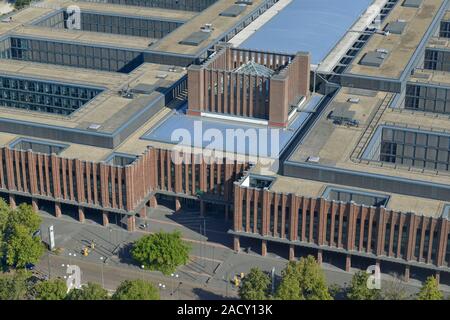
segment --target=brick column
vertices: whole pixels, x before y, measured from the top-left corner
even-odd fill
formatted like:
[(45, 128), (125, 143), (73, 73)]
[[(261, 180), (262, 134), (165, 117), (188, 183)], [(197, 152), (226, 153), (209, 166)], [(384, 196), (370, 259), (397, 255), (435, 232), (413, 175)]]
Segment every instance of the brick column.
[(269, 107), (269, 125), (272, 126), (283, 127), (287, 126), (289, 109), (288, 92), (288, 80), (285, 75), (278, 75), (273, 76), (270, 80)]
[(440, 283), (440, 271), (436, 271), (435, 277), (438, 284)]
[(240, 241), (239, 236), (234, 236), (234, 250), (235, 252), (239, 252), (240, 250)]
[(80, 206), (78, 208), (78, 212), (79, 222), (84, 223), (85, 221), (85, 217), (84, 208)]
[(102, 214), (103, 222), (103, 226), (107, 227), (109, 224), (109, 213), (107, 211), (103, 211)]
[(204, 107), (204, 88), (205, 84), (204, 77), (204, 71), (202, 66), (195, 65), (191, 65), (188, 69), (188, 100), (190, 101), (189, 106), (187, 113), (193, 115), (200, 115), (200, 113)]
[(410, 278), (410, 266), (408, 265), (405, 266), (404, 281), (407, 282), (408, 282)]
[(262, 256), (266, 256), (267, 254), (267, 242), (266, 240), (262, 240), (261, 247), (261, 254)]
[(135, 216), (128, 216), (127, 221), (127, 230), (131, 232), (134, 231), (135, 231)]
[(37, 212), (39, 211), (38, 200), (39, 199), (33, 198), (32, 199), (32, 204), (33, 210)]
[(345, 270), (346, 272), (350, 272), (351, 266), (351, 256), (349, 255), (347, 255), (346, 258)]
[(11, 209), (16, 209), (17, 207), (15, 197), (15, 195), (10, 194), (9, 197), (9, 204)]
[(317, 255), (317, 260), (318, 264), (320, 264), (321, 266), (323, 259), (323, 251), (320, 249), (319, 248)]
[(152, 208), (156, 208), (158, 204), (157, 205), (157, 200), (155, 195), (153, 195), (152, 197), (151, 195), (149, 202), (149, 206)]
[(179, 198), (177, 196), (175, 199), (175, 211), (177, 211), (181, 210), (181, 203)]
[(147, 216), (147, 207), (145, 206), (140, 210), (139, 214), (140, 218), (144, 218), (144, 220)]
[(61, 217), (62, 213), (61, 208), (61, 203), (57, 202), (55, 202), (55, 215), (57, 218)]
[(295, 260), (295, 249), (294, 245), (290, 245), (289, 248), (289, 260), (291, 261)]

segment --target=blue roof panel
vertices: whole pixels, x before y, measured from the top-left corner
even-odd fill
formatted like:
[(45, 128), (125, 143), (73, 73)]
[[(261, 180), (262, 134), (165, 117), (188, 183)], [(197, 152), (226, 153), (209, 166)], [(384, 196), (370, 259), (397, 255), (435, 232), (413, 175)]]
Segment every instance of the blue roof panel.
[[(265, 157), (278, 158), (279, 155), (289, 143), (296, 133), (305, 123), (320, 103), (324, 96), (316, 95), (309, 100), (306, 108), (309, 112), (299, 112), (287, 128), (283, 129), (273, 128), (268, 128), (263, 126), (209, 118), (189, 116), (181, 112), (174, 112), (158, 125), (143, 135), (140, 139), (150, 140), (173, 144), (181, 143), (182, 145), (202, 147), (204, 148), (209, 147), (212, 141), (204, 136), (210, 133), (220, 132), (224, 138), (221, 145), (217, 150), (234, 153)], [(228, 130), (238, 130), (240, 129), (246, 132), (253, 130), (256, 131), (258, 142), (255, 149), (255, 144), (249, 144), (247, 139), (244, 144), (234, 143), (226, 140)]]
[(372, 2), (372, 0), (294, 0), (273, 18), (264, 25), (249, 38), (245, 42), (240, 45), (241, 48), (280, 52), (293, 53), (300, 51), (306, 51), (311, 53), (312, 57), (312, 63), (316, 64), (323, 60)]

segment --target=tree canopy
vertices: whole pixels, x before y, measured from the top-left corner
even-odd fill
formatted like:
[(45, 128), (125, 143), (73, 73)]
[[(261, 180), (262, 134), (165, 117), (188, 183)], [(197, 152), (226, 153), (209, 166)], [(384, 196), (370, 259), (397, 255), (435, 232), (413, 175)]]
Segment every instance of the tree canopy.
[(270, 277), (264, 272), (257, 268), (252, 268), (248, 274), (244, 278), (239, 289), (239, 295), (241, 299), (248, 300), (264, 300), (268, 298), (269, 292), (269, 287), (271, 283)]
[(132, 256), (138, 263), (148, 269), (160, 271), (167, 275), (174, 272), (178, 266), (187, 264), (189, 257), (190, 247), (186, 242), (181, 239), (181, 233), (177, 231), (170, 233), (160, 231), (160, 232), (142, 237), (135, 242), (131, 250)]
[(42, 220), (40, 216), (34, 211), (30, 205), (22, 204), (15, 209), (12, 209), (0, 198), (0, 260), (8, 266), (18, 268), (24, 268), (29, 264), (34, 264), (38, 262), (44, 250), (43, 246), (39, 237), (33, 236), (38, 229)]
[(372, 289), (368, 288), (367, 284), (370, 274), (364, 271), (358, 271), (353, 275), (350, 286), (348, 289), (347, 295), (348, 299), (353, 300), (376, 300), (380, 298), (380, 290), (376, 289)]
[(119, 286), (114, 294), (112, 298), (115, 300), (160, 300), (159, 290), (151, 283), (141, 280), (124, 280)]
[(306, 258), (301, 258), (299, 262), (289, 262), (285, 269), (282, 272), (282, 279), (276, 294), (276, 298), (283, 300), (330, 300), (332, 299), (327, 286), (324, 273), (313, 256), (309, 256)]
[(12, 274), (0, 274), (0, 300), (22, 300), (26, 299), (29, 289), (28, 282), (29, 276), (29, 272), (19, 271)]
[(417, 299), (420, 300), (441, 300), (444, 298), (443, 294), (439, 289), (439, 285), (435, 277), (433, 276), (429, 276), (423, 284), (418, 294), (417, 295)]
[(65, 282), (59, 279), (42, 281), (36, 283), (33, 289), (34, 293), (34, 298), (38, 300), (61, 300), (65, 299), (67, 292), (67, 286)]
[(83, 286), (79, 289), (73, 289), (67, 294), (66, 299), (69, 300), (105, 300), (109, 299), (108, 294), (108, 292), (98, 284), (89, 282), (87, 284)]
[(31, 3), (32, 0), (16, 0), (14, 4), (14, 7), (19, 10), (27, 6)]

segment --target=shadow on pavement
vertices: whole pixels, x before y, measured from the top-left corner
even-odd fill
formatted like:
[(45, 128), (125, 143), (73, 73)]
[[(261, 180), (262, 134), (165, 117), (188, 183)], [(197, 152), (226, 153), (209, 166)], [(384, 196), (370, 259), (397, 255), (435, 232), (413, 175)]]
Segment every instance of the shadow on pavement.
[(194, 290), (193, 288), (193, 293), (201, 300), (237, 300), (237, 298), (226, 297), (222, 295), (217, 294), (201, 288), (195, 288)]

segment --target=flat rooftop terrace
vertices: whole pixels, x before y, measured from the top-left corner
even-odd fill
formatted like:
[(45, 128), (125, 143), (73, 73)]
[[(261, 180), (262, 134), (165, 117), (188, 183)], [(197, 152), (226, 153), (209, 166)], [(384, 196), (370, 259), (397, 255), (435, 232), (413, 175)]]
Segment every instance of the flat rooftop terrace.
[[(68, 116), (59, 115), (5, 107), (0, 107), (0, 119), (49, 127), (86, 130), (92, 123), (100, 126), (98, 132), (111, 134), (120, 128), (129, 120), (150, 106), (153, 102), (163, 100), (158, 103), (164, 103), (164, 91), (169, 89), (173, 84), (185, 76), (186, 72), (181, 68), (171, 69), (171, 66), (145, 63), (128, 74), (124, 74), (86, 69), (61, 66), (53, 66), (49, 68), (47, 64), (19, 61), (3, 60), (0, 64), (0, 75), (45, 81), (52, 81), (70, 84), (77, 84), (89, 87), (92, 86), (104, 89), (104, 91), (78, 110)], [(119, 91), (138, 87), (146, 89), (143, 94), (141, 90), (134, 94), (132, 99), (122, 96)]]
[[(346, 171), (362, 175), (366, 174), (392, 177), (410, 180), (418, 180), (428, 183), (434, 183), (450, 186), (450, 171), (439, 171), (377, 161), (365, 160), (362, 156), (379, 128), (383, 126), (391, 126), (406, 129), (430, 131), (440, 134), (449, 134), (450, 118), (446, 116), (439, 116), (406, 110), (394, 109), (390, 107), (390, 103), (397, 100), (395, 94), (347, 88), (342, 88), (330, 103), (313, 128), (298, 145), (288, 158), (286, 164), (294, 166), (299, 164), (313, 168), (330, 168), (333, 172)], [(336, 115), (342, 115), (358, 122), (359, 126), (354, 126), (335, 123), (329, 116), (331, 111)], [(348, 99), (359, 99), (359, 103), (351, 103)], [(314, 162), (308, 161), (312, 156), (320, 159)]]
[(409, 78), (408, 82), (411, 83), (426, 84), (430, 84), (447, 87), (450, 86), (450, 73), (448, 72), (434, 70), (434, 71), (422, 69), (416, 69), (413, 75)]
[(445, 14), (442, 20), (445, 21), (450, 21), (450, 10), (448, 10)]
[(443, 201), (429, 199), (425, 198), (409, 196), (395, 193), (383, 193), (378, 190), (364, 189), (344, 186), (342, 185), (332, 184), (309, 180), (294, 178), (283, 176), (276, 176), (276, 179), (270, 188), (271, 191), (279, 193), (292, 193), (301, 196), (316, 198), (323, 197), (328, 188), (333, 188), (341, 190), (359, 192), (362, 194), (371, 194), (384, 195), (389, 198), (387, 203), (385, 206), (387, 209), (399, 212), (412, 213), (432, 217), (441, 217), (444, 207), (447, 203)]
[[(400, 79), (403, 74), (405, 74), (408, 65), (421, 45), (425, 45), (426, 37), (427, 32), (432, 30), (434, 20), (437, 22), (439, 12), (443, 12), (447, 3), (447, 0), (424, 0), (420, 8), (402, 7), (403, 0), (398, 2), (388, 17), (384, 21), (381, 29), (384, 30), (387, 24), (401, 20), (406, 22), (406, 26), (402, 34), (395, 34), (391, 33), (390, 35), (374, 34), (368, 42), (356, 57), (345, 73), (345, 74), (378, 78)], [(367, 53), (376, 51), (378, 49), (383, 49), (389, 52), (380, 67), (373, 67), (358, 64), (362, 57)]]
[(446, 50), (450, 50), (450, 46), (449, 39), (440, 37), (435, 37), (431, 39), (430, 40), (427, 45), (427, 48), (436, 49)]
[(146, 38), (133, 36), (102, 33), (77, 30), (59, 29), (43, 27), (27, 26), (20, 26), (13, 29), (10, 35), (14, 37), (37, 39), (45, 39), (51, 41), (57, 41), (71, 43), (79, 43), (99, 46), (116, 47), (126, 49), (135, 49), (141, 51), (145, 50), (153, 43), (157, 41), (157, 39)]
[(259, 29), (243, 43), (238, 47), (249, 49), (255, 49), (267, 51), (286, 52), (294, 52), (303, 51), (310, 52), (312, 57), (312, 63), (316, 64), (322, 61), (345, 34), (359, 17), (368, 7), (372, 2), (372, 0), (294, 0), (274, 17)]
[[(171, 33), (167, 36), (151, 46), (150, 51), (167, 52), (183, 55), (195, 55), (210, 47), (213, 42), (217, 42), (219, 40), (234, 26), (265, 2), (265, 0), (254, 0), (252, 5), (247, 6), (244, 11), (235, 17), (221, 16), (220, 14), (231, 6), (235, 4), (235, 0), (220, 0), (197, 15), (181, 27)], [(205, 40), (197, 46), (185, 45), (179, 43), (195, 32), (200, 31), (200, 28), (206, 24), (212, 24), (213, 28), (208, 39)]]
[[(269, 157), (277, 159), (283, 150), (292, 140), (295, 135), (303, 126), (320, 103), (323, 97), (320, 95), (314, 95), (305, 103), (303, 109), (295, 114), (286, 129), (274, 128), (248, 122), (242, 121), (242, 118), (236, 117), (233, 119), (216, 119), (204, 117), (189, 116), (180, 111), (171, 113), (162, 121), (156, 126), (141, 136), (141, 139), (175, 145), (179, 142), (173, 136), (174, 133), (187, 130), (192, 138), (192, 141), (181, 141), (182, 145), (196, 147), (207, 148), (211, 143), (211, 139), (206, 138), (207, 132), (221, 132), (223, 139), (220, 145), (215, 149), (225, 152), (241, 154), (256, 157)], [(231, 144), (231, 141), (227, 140), (227, 131), (238, 132), (243, 132), (239, 136), (240, 139), (244, 134), (248, 134), (248, 139), (241, 143), (237, 140)], [(202, 130), (200, 136), (196, 135), (196, 130)], [(253, 139), (257, 139), (258, 144), (254, 143)], [(255, 132), (255, 136), (251, 135)]]
[(197, 12), (192, 12), (179, 10), (167, 9), (155, 7), (143, 7), (124, 5), (111, 4), (77, 1), (61, 1), (61, 7), (67, 7), (71, 5), (77, 5), (83, 11), (96, 12), (104, 14), (116, 14), (122, 16), (127, 16), (151, 18), (166, 20), (173, 21), (171, 20), (180, 21), (188, 21), (198, 14)]

